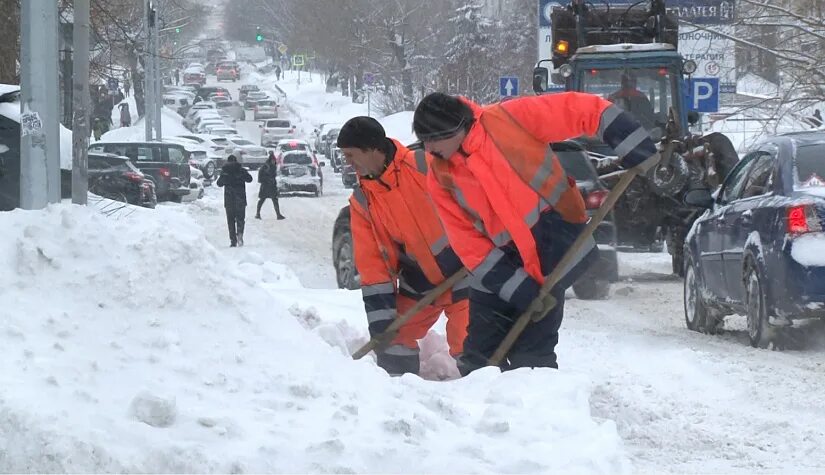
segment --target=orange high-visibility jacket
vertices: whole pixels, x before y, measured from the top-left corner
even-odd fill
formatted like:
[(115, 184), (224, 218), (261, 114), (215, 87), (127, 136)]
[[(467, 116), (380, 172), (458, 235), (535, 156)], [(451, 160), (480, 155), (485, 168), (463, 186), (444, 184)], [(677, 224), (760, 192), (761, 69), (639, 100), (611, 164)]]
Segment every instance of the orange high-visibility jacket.
[[(447, 160), (433, 159), (428, 180), (428, 188), (447, 232), (451, 244), (467, 268), (473, 272), (472, 288), (493, 293), (522, 310), (527, 308), (543, 280), (536, 235), (547, 242), (547, 230), (538, 231), (537, 225), (550, 209), (555, 210), (563, 220), (572, 223), (585, 223), (587, 217), (582, 197), (571, 177), (567, 177), (558, 159), (548, 144), (582, 136), (596, 136), (615, 149), (624, 166), (650, 168), (658, 159), (657, 150), (647, 131), (629, 114), (595, 95), (576, 93), (564, 93), (517, 99), (484, 107), (467, 101), (474, 110), (476, 120), (458, 151)], [(579, 253), (579, 260), (592, 250), (596, 243), (591, 240)], [(514, 247), (520, 259), (506, 252)]]
[[(361, 275), (362, 293), (369, 323), (395, 318), (396, 293), (417, 299), (462, 268), (461, 262), (450, 246), (445, 232), (426, 188), (426, 174), (431, 157), (422, 150), (411, 151), (393, 139), (396, 150), (394, 157), (380, 177), (371, 180), (361, 178), (350, 199), (351, 223), (356, 268)], [(452, 294), (448, 293), (436, 302), (447, 304), (467, 297), (466, 279), (453, 286)]]

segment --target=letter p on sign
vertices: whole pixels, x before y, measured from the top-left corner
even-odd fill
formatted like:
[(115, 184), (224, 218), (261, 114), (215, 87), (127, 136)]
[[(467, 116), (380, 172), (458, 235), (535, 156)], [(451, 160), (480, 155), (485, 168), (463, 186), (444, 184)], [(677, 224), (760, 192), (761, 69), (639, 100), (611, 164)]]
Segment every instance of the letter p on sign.
[(719, 78), (691, 78), (688, 83), (688, 103), (689, 109), (699, 112), (717, 112), (719, 108)]

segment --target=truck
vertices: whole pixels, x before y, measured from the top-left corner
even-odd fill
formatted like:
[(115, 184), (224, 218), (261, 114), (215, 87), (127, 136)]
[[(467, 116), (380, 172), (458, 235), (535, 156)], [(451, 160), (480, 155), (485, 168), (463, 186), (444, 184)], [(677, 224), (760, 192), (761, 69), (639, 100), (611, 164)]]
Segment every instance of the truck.
[[(619, 245), (642, 250), (654, 250), (664, 241), (671, 256), (673, 273), (683, 276), (683, 248), (686, 235), (701, 211), (685, 204), (683, 199), (688, 190), (717, 187), (738, 161), (737, 152), (728, 138), (718, 133), (703, 135), (691, 133), (690, 127), (699, 123), (699, 113), (688, 110), (687, 83), (697, 66), (693, 60), (685, 60), (678, 52), (678, 19), (667, 11), (664, 0), (655, 0), (619, 6), (607, 3), (595, 5), (583, 0), (573, 0), (568, 5), (554, 7), (551, 13), (553, 50), (552, 58), (538, 61), (533, 76), (533, 90), (539, 94), (556, 92), (560, 90), (597, 94), (634, 115), (658, 144), (662, 159), (647, 180), (635, 180), (615, 206), (615, 213)], [(586, 150), (599, 173), (611, 188), (617, 183), (618, 158), (610, 147), (590, 136), (572, 140)], [(551, 62), (554, 70), (552, 76), (546, 64)], [(562, 87), (552, 87), (551, 80)]]

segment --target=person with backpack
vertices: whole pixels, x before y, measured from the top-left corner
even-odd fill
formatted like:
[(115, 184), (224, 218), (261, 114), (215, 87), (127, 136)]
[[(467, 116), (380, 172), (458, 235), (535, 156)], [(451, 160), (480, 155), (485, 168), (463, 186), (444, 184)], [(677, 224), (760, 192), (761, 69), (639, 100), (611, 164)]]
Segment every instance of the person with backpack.
[[(387, 137), (381, 124), (372, 117), (354, 117), (344, 124), (337, 137), (337, 144), (346, 159), (356, 170), (358, 184), (349, 200), (355, 265), (361, 277), (361, 289), (371, 338), (382, 336), (398, 315), (408, 311), (437, 286), (464, 268), (449, 243), (443, 227), (427, 194), (426, 179), (429, 159), (423, 150), (410, 150), (397, 141)], [(462, 352), (468, 323), (467, 280), (466, 276), (416, 314), (385, 341), (383, 347), (376, 348), (377, 364), (392, 376), (420, 372), (418, 340), (423, 339), (443, 312), (447, 317), (447, 339), (450, 354), (456, 359)]]
[(261, 210), (263, 205), (267, 199), (272, 199), (278, 221), (285, 219), (280, 210), (278, 198), (277, 179), (277, 165), (275, 156), (273, 151), (269, 151), (269, 157), (262, 167), (258, 171), (258, 183), (260, 183), (259, 198), (255, 219), (261, 219)]
[(217, 182), (217, 186), (224, 187), (224, 205), (226, 212), (231, 247), (244, 246), (243, 238), (245, 223), (245, 211), (247, 203), (246, 194), (246, 183), (252, 182), (252, 177), (246, 169), (242, 167), (234, 155), (229, 155), (227, 162), (221, 169), (221, 174)]

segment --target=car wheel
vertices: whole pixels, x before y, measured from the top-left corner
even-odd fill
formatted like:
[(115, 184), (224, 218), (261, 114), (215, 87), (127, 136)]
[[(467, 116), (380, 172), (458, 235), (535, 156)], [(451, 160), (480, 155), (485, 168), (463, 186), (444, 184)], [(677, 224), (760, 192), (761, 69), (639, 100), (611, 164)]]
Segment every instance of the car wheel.
[(590, 276), (586, 275), (581, 279), (572, 285), (573, 289), (578, 298), (584, 300), (596, 300), (608, 298), (610, 286), (609, 281), (601, 279), (595, 279)]
[(704, 301), (702, 297), (696, 270), (692, 262), (688, 261), (685, 269), (683, 294), (685, 318), (687, 328), (694, 331), (701, 331), (705, 328), (707, 320), (707, 310)]
[(356, 279), (357, 273), (354, 262), (354, 256), (351, 238), (348, 232), (342, 232), (335, 240), (335, 259), (336, 279), (339, 288), (355, 290), (359, 287)]
[(748, 333), (751, 345), (756, 348), (767, 348), (770, 342), (768, 325), (767, 320), (767, 312), (762, 283), (757, 270), (753, 264), (749, 264), (745, 273), (745, 285), (746, 309)]

